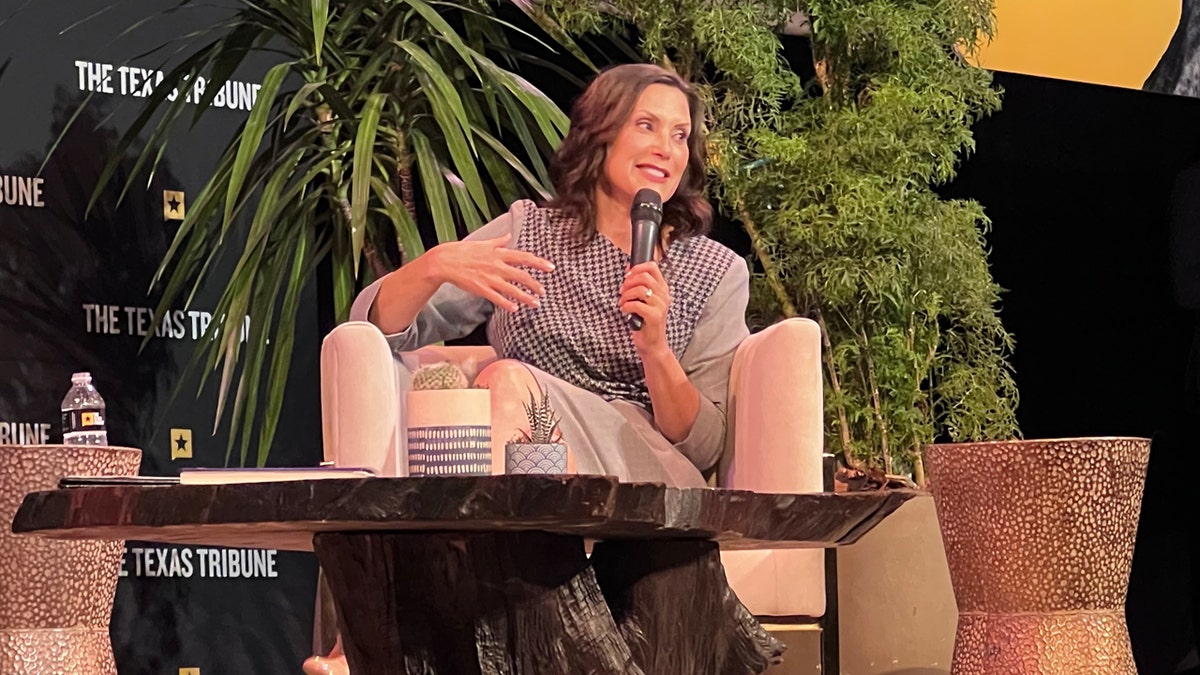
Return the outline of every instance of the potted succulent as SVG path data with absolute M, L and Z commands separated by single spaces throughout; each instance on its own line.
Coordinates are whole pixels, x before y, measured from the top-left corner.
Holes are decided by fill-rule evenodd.
M 486 389 L 470 387 L 463 371 L 454 363 L 440 362 L 422 366 L 412 373 L 412 388 L 406 394 L 406 426 L 409 476 L 491 475 L 491 418 L 490 393 Z
M 507 474 L 545 474 L 566 473 L 568 452 L 559 429 L 560 419 L 551 406 L 548 392 L 542 390 L 539 399 L 531 390 L 529 403 L 523 404 L 529 423 L 529 430 L 519 430 L 519 434 L 505 445 L 505 469 Z

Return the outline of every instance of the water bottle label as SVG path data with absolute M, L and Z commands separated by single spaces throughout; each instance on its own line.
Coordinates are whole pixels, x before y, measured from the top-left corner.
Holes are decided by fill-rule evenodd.
M 100 408 L 86 409 L 66 411 L 62 412 L 62 420 L 64 433 L 91 431 L 105 431 L 104 409 Z

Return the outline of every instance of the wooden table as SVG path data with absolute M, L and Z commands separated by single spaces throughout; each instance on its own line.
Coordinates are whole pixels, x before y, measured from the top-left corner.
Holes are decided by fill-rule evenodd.
M 805 548 L 850 545 L 917 492 L 904 491 L 781 495 L 719 489 L 675 489 L 656 484 L 626 484 L 604 476 L 491 476 L 487 477 L 382 478 L 208 486 L 105 486 L 32 493 L 26 497 L 13 522 L 13 531 L 64 539 L 109 539 L 315 551 L 333 592 L 347 656 L 354 675 L 394 674 L 683 675 L 740 675 L 760 672 L 779 659 L 784 648 L 757 623 L 726 584 L 719 549 Z M 589 558 L 584 542 L 594 542 Z

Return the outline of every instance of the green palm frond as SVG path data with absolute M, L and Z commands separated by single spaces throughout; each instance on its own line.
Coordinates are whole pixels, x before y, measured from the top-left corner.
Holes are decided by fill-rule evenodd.
M 544 158 L 562 141 L 568 118 L 547 96 L 487 55 L 505 60 L 507 36 L 520 29 L 497 18 L 489 5 L 471 0 L 349 0 L 343 1 L 243 0 L 232 19 L 215 28 L 214 37 L 167 74 L 125 135 L 96 188 L 93 203 L 114 176 L 119 158 L 149 133 L 122 197 L 136 176 L 153 175 L 171 130 L 194 107 L 193 122 L 209 108 L 216 93 L 252 53 L 266 55 L 277 62 L 265 75 L 249 116 L 228 146 L 212 176 L 191 205 L 153 281 L 163 291 L 156 312 L 169 310 L 183 297 L 189 304 L 202 284 L 213 282 L 214 261 L 232 245 L 242 246 L 193 364 L 205 367 L 200 387 L 219 369 L 220 381 L 214 427 L 230 412 L 232 429 L 226 461 L 240 440 L 240 463 L 245 466 L 251 442 L 257 446 L 256 464 L 265 464 L 280 413 L 301 292 L 326 258 L 331 263 L 336 321 L 346 320 L 356 287 L 381 272 L 363 264 L 378 243 L 393 239 L 405 260 L 424 252 L 419 223 L 430 224 L 440 242 L 451 240 L 500 214 L 514 198 L 550 194 Z M 166 96 L 202 75 L 209 80 L 200 104 Z M 541 15 L 532 14 L 549 35 L 566 36 Z M 241 337 L 249 316 L 248 340 Z

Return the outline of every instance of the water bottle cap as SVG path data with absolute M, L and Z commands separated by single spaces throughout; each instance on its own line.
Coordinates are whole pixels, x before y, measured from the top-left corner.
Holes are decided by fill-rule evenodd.
M 72 374 L 72 382 L 88 382 L 91 380 L 91 376 L 89 372 L 78 372 Z

